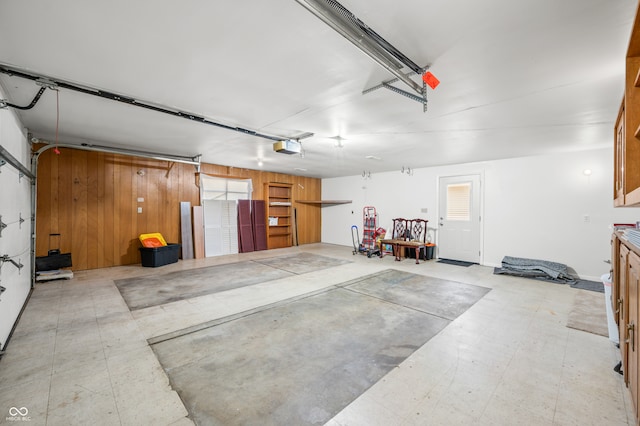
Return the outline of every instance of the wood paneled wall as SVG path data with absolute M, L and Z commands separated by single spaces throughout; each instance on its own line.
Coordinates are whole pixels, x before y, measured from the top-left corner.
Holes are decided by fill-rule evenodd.
M 59 156 L 49 149 L 40 156 L 37 174 L 36 243 L 36 256 L 45 256 L 49 249 L 58 248 L 65 253 L 71 251 L 74 271 L 140 263 L 138 235 L 142 233 L 161 232 L 168 242 L 180 242 L 180 201 L 189 201 L 192 205 L 199 205 L 199 191 L 195 166 L 190 165 L 96 152 L 62 148 Z M 293 205 L 297 209 L 299 245 L 321 241 L 321 213 L 319 207 L 295 203 L 295 200 L 319 200 L 321 196 L 321 179 L 311 178 L 210 164 L 202 164 L 201 173 L 247 178 L 251 178 L 253 183 L 253 199 L 263 199 L 263 182 L 281 182 L 293 184 Z M 142 213 L 137 213 L 138 207 L 142 207 Z M 58 233 L 61 237 L 49 237 Z

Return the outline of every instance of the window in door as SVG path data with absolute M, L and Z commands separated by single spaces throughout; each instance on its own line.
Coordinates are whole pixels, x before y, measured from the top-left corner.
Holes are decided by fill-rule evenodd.
M 447 220 L 454 221 L 469 221 L 471 216 L 470 208 L 471 204 L 470 202 L 471 196 L 471 183 L 467 182 L 467 183 L 453 184 L 447 185 Z

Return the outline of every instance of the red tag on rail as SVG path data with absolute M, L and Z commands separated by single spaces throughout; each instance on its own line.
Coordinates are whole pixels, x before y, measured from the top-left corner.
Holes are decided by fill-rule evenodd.
M 433 89 L 434 89 L 438 86 L 440 82 L 431 72 L 427 71 L 422 77 L 423 81 Z

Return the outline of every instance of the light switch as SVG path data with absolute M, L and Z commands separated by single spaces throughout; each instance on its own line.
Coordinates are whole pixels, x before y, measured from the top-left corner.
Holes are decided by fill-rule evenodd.
M 144 198 L 143 197 L 139 197 L 138 199 L 137 197 L 137 202 L 144 202 Z

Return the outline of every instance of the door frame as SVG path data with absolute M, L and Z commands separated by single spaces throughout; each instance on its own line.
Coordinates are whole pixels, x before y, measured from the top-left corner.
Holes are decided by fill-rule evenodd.
M 478 192 L 479 194 L 479 214 L 480 218 L 479 233 L 479 246 L 480 252 L 479 261 L 479 265 L 484 265 L 484 229 L 485 217 L 484 213 L 485 199 L 485 193 L 484 189 L 485 185 L 485 173 L 483 169 L 479 171 L 471 171 L 467 173 L 450 174 L 437 176 L 436 203 L 436 219 L 437 221 L 435 243 L 436 241 L 436 248 L 438 248 L 440 241 L 440 237 L 439 233 L 440 227 L 441 197 L 440 191 L 442 179 L 451 178 L 459 178 L 469 176 L 477 176 L 479 179 L 480 187 Z M 439 251 L 436 256 L 439 257 Z

